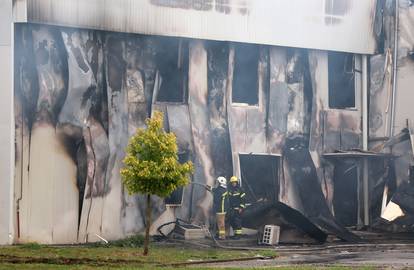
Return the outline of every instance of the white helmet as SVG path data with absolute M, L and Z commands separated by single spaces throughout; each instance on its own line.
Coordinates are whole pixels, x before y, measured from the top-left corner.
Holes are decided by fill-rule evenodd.
M 217 179 L 217 183 L 218 182 L 220 186 L 226 187 L 227 183 L 227 181 L 225 177 L 221 176 L 220 175 Z

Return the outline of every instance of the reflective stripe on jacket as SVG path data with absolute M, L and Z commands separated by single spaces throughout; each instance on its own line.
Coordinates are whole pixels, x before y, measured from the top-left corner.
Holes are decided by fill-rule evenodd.
M 236 209 L 245 208 L 245 197 L 246 193 L 243 190 L 238 184 L 236 187 L 231 186 L 228 188 L 228 192 L 230 208 L 232 209 Z
M 228 193 L 225 188 L 224 188 L 220 186 L 218 187 L 213 189 L 213 209 L 214 213 L 226 213 L 228 209 L 229 205 L 228 198 Z

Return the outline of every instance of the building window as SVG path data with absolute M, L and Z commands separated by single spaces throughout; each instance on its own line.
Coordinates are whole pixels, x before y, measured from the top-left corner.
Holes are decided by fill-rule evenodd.
M 179 187 L 181 188 L 178 188 L 171 193 L 171 195 L 165 198 L 164 201 L 166 205 L 175 206 L 179 206 L 182 204 L 184 189 L 184 187 Z M 178 154 L 178 159 L 181 164 L 182 164 L 188 161 L 189 159 L 189 153 L 190 152 L 186 151 Z
M 328 57 L 329 90 L 329 107 L 331 108 L 338 109 L 355 108 L 355 63 L 353 54 L 345 53 L 333 52 L 329 52 Z
M 188 79 L 189 53 L 188 42 L 182 39 L 174 38 L 160 38 L 159 43 L 159 47 L 157 57 L 157 67 L 158 65 L 160 83 L 157 95 L 156 101 L 159 102 L 186 103 L 188 94 L 188 85 L 187 83 Z
M 175 206 L 179 206 L 182 204 L 183 192 L 183 187 L 180 187 L 172 192 L 169 196 L 165 198 L 165 203 L 166 205 Z
M 249 105 L 258 105 L 258 74 L 259 52 L 259 48 L 257 45 L 243 44 L 236 44 L 235 47 L 234 72 L 233 78 L 232 103 L 242 104 Z

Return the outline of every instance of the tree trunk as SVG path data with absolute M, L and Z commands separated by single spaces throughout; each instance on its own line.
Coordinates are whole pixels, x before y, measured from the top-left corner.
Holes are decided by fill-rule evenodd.
M 143 255 L 146 256 L 148 255 L 149 237 L 149 233 L 151 224 L 151 212 L 152 214 L 151 207 L 151 201 L 150 194 L 147 194 L 147 199 L 146 218 L 146 228 L 144 244 L 144 250 Z

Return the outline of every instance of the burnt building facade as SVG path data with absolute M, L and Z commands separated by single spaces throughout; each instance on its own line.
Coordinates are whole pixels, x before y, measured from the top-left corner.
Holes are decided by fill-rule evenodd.
M 114 239 L 141 232 L 145 225 L 144 215 L 145 201 L 142 196 L 129 196 L 122 185 L 119 172 L 128 138 L 139 128 L 145 127 L 145 119 L 157 110 L 164 113 L 166 130 L 177 134 L 180 161 L 192 160 L 196 168 L 191 183 L 164 199 L 154 197 L 152 233 L 160 225 L 178 218 L 197 224 L 210 224 L 212 196 L 202 185 L 213 185 L 216 177 L 237 175 L 246 191 L 249 203 L 278 202 L 298 211 L 321 230 L 349 241 L 356 240 L 346 227 L 376 226 L 387 205 L 400 186 L 410 182 L 410 169 L 413 164 L 410 101 L 414 96 L 410 91 L 412 53 L 413 11 L 410 1 L 330 1 L 326 0 L 298 1 L 297 14 L 278 18 L 281 26 L 268 27 L 275 14 L 264 14 L 265 10 L 281 13 L 295 10 L 281 1 L 270 4 L 265 1 L 125 1 L 99 6 L 96 1 L 3 1 L 10 13 L 10 71 L 12 108 L 7 108 L 10 117 L 5 120 L 12 138 L 2 157 L 10 163 L 1 184 L 7 201 L 0 210 L 6 221 L 0 222 L 2 243 L 23 242 L 66 243 L 99 241 L 99 237 Z M 93 9 L 87 20 L 84 11 Z

